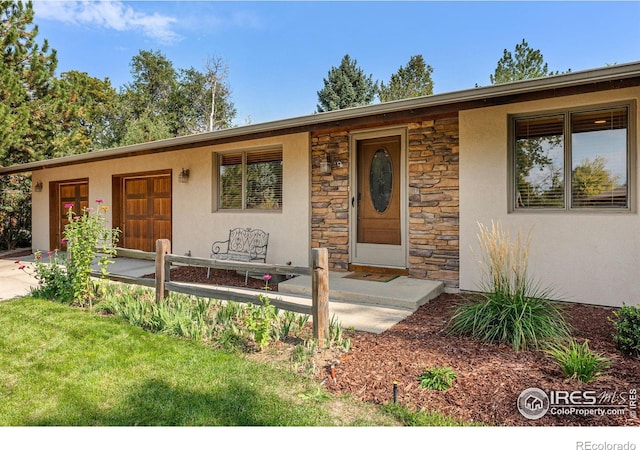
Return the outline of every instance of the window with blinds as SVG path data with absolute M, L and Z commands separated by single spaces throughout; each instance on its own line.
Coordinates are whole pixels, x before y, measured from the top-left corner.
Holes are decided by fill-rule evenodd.
M 544 116 L 518 117 L 513 120 L 513 144 L 514 209 L 577 209 L 598 208 L 629 209 L 629 140 L 628 136 L 629 106 L 623 106 L 603 109 L 582 111 L 570 111 Z
M 619 108 L 603 111 L 571 114 L 571 124 L 572 198 L 572 208 L 624 208 L 628 207 L 627 120 L 627 108 Z
M 555 115 L 546 117 L 520 119 L 515 122 L 516 134 L 515 142 L 516 156 L 516 208 L 564 208 L 564 123 L 563 116 Z
M 219 155 L 219 209 L 245 209 L 278 210 L 282 208 L 283 165 L 281 148 L 268 150 L 223 154 Z

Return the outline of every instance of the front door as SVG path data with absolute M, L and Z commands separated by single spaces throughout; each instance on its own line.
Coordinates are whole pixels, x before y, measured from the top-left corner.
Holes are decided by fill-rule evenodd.
M 80 215 L 89 205 L 89 184 L 87 179 L 70 181 L 54 182 L 50 184 L 51 207 L 52 207 L 50 219 L 50 248 L 55 249 L 66 250 L 66 244 L 63 242 L 65 227 L 69 223 L 68 216 L 69 205 L 74 213 Z
M 404 181 L 403 172 L 403 143 L 402 134 L 388 136 L 359 139 L 355 140 L 355 160 L 356 164 L 352 206 L 352 217 L 356 218 L 352 230 L 352 262 L 356 264 L 391 267 L 406 267 L 406 249 L 403 222 L 404 211 L 402 207 L 404 195 L 403 188 Z

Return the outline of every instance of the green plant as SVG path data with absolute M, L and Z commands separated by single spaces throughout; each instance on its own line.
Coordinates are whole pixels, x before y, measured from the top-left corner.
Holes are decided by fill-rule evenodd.
M 207 317 L 210 306 L 210 300 L 202 298 L 193 298 L 188 296 L 176 294 L 172 294 L 159 303 L 152 303 L 150 312 L 149 321 L 152 330 L 173 336 L 183 337 L 188 339 L 199 340 L 204 340 L 210 336 L 211 325 Z
M 540 283 L 532 280 L 527 271 L 530 239 L 519 233 L 515 241 L 511 240 L 509 233 L 504 231 L 500 225 L 492 224 L 491 230 L 480 224 L 479 240 L 483 255 L 482 260 L 483 277 L 480 287 L 482 300 L 470 300 L 455 309 L 449 325 L 449 332 L 456 334 L 466 334 L 486 342 L 497 343 L 509 343 L 515 351 L 539 347 L 547 340 L 564 339 L 570 335 L 570 328 L 565 318 L 563 309 L 556 303 L 551 300 L 555 296 L 551 288 L 543 288 Z
M 96 310 L 110 313 L 120 317 L 131 324 L 135 326 L 149 330 L 153 328 L 150 323 L 151 308 L 153 293 L 150 289 L 139 287 L 118 287 L 108 289 L 103 299 L 97 306 Z
M 625 355 L 635 357 L 640 357 L 640 306 L 631 307 L 624 304 L 622 308 L 615 311 L 613 319 L 609 319 L 614 323 L 615 330 L 614 341 L 617 349 Z
M 218 310 L 216 316 L 216 322 L 224 327 L 228 326 L 232 324 L 241 317 L 242 317 L 246 310 L 246 306 L 240 303 L 234 302 L 225 302 Z
M 285 311 L 278 316 L 279 334 L 281 340 L 285 340 L 288 336 L 292 330 L 294 326 L 296 317 L 297 314 L 291 311 Z
M 307 374 L 311 375 L 315 373 L 316 369 L 314 358 L 314 356 L 318 348 L 318 344 L 316 340 L 310 339 L 301 344 L 297 344 L 293 349 L 290 356 L 290 360 L 292 361 L 294 369 L 296 372 L 301 368 Z
M 271 339 L 272 329 L 272 325 L 276 320 L 277 316 L 274 305 L 271 305 L 268 297 L 261 294 L 258 297 L 261 303 L 260 305 L 256 305 L 250 304 L 248 308 L 249 312 L 245 319 L 248 330 L 253 333 L 255 342 L 261 350 L 267 347 Z
M 290 311 L 284 311 L 280 314 L 278 314 L 277 324 L 278 328 L 278 332 L 280 339 L 284 341 L 290 335 L 300 332 L 309 319 L 310 316 L 297 313 Z
M 445 366 L 437 366 L 428 368 L 420 375 L 418 379 L 420 387 L 430 389 L 443 391 L 449 389 L 453 384 L 453 380 L 457 378 L 457 374 L 451 367 Z
M 301 331 L 307 323 L 309 320 L 311 316 L 307 314 L 298 314 L 296 319 L 297 331 Z
M 325 338 L 325 344 L 327 348 L 331 348 L 335 346 L 347 352 L 350 348 L 351 343 L 350 339 L 344 337 L 342 324 L 334 314 L 330 319 L 328 330 L 328 334 Z
M 590 350 L 588 344 L 588 340 L 584 340 L 581 345 L 574 339 L 570 339 L 566 344 L 562 342 L 553 342 L 548 344 L 544 351 L 555 359 L 557 363 L 565 375 L 570 378 L 575 378 L 586 383 L 594 379 L 609 367 L 612 363 L 602 354 L 598 354 Z

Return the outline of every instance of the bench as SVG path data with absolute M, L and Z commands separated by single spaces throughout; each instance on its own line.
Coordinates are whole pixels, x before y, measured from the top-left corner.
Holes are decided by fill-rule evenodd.
M 244 262 L 250 262 L 259 261 L 266 263 L 269 234 L 260 229 L 244 228 L 234 228 L 229 231 L 229 238 L 224 241 L 214 241 L 211 248 L 211 258 L 219 260 L 228 260 Z M 248 270 L 245 275 L 245 285 L 248 281 Z M 210 267 L 207 272 L 207 279 L 210 274 Z

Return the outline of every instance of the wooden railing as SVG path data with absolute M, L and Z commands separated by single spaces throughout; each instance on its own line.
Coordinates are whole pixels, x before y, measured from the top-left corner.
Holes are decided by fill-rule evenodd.
M 155 261 L 155 279 L 137 277 L 115 274 L 107 274 L 106 278 L 115 281 L 155 288 L 155 296 L 156 302 L 162 301 L 167 291 L 207 298 L 245 303 L 261 304 L 257 294 L 244 292 L 238 292 L 211 286 L 190 284 L 170 281 L 170 265 L 175 264 L 232 270 L 284 275 L 312 275 L 312 302 L 310 306 L 284 301 L 271 295 L 266 291 L 262 295 L 268 297 L 270 303 L 280 309 L 312 315 L 313 337 L 322 342 L 328 333 L 329 317 L 328 298 L 329 294 L 328 259 L 327 250 L 322 248 L 312 248 L 312 267 L 300 267 L 292 266 L 217 260 L 171 254 L 171 244 L 169 240 L 161 239 L 156 241 L 156 252 L 146 252 L 121 248 L 116 249 L 118 257 Z M 94 272 L 94 276 L 103 276 L 98 272 Z

